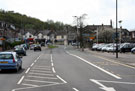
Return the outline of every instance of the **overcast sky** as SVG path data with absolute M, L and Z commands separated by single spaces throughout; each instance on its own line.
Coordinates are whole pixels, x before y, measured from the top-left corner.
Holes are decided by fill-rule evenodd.
M 61 22 L 73 25 L 73 20 L 74 22 L 73 16 L 80 16 L 85 13 L 86 14 L 87 14 L 85 21 L 85 24 L 89 25 L 92 24 L 92 25 L 95 24 L 110 24 L 110 19 L 112 19 L 114 27 L 115 27 L 115 8 L 116 0 L 0 0 L 0 8 L 5 10 L 18 12 L 22 14 L 25 14 L 29 16 L 37 18 L 43 21 L 52 20 L 57 21 L 61 21 Z M 135 0 L 118 0 L 118 14 L 119 12 L 118 20 L 122 20 L 122 21 L 121 25 L 125 28 L 130 29 L 128 30 L 135 29 Z

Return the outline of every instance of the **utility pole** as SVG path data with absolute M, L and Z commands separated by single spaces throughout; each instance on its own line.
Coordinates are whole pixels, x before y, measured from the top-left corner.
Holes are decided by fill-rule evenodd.
M 72 16 L 76 18 L 76 42 L 79 43 L 79 27 L 78 29 L 79 25 L 79 17 L 75 16 Z M 77 48 L 79 48 L 79 45 L 77 43 Z
M 120 43 L 122 43 L 122 25 L 121 27 L 122 20 L 119 21 L 120 31 Z
M 116 0 L 116 58 L 118 58 L 118 28 L 117 30 L 118 26 L 117 27 L 118 23 L 117 25 L 118 22 L 118 1 Z
M 96 36 L 97 40 L 97 45 L 98 43 L 98 33 L 99 35 L 98 31 L 99 33 L 99 29 L 98 27 L 96 31 L 97 37 Z
M 77 18 L 77 25 L 78 27 L 77 26 L 77 31 L 79 31 L 80 43 L 80 49 L 81 47 L 83 52 L 84 50 L 84 45 L 83 41 L 84 43 L 83 38 L 83 34 L 82 36 L 83 32 L 83 28 L 84 24 L 83 26 L 83 20 L 87 14 L 84 14 L 78 17 L 76 16 L 73 16 Z M 79 30 L 78 28 L 79 27 Z

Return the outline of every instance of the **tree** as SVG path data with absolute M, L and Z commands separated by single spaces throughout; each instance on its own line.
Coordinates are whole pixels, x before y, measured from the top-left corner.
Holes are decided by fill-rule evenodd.
M 113 37 L 112 35 L 116 32 L 111 28 L 101 28 L 99 32 L 99 36 L 98 34 L 99 38 L 99 42 L 110 43 L 108 42 L 113 42 L 112 36 Z

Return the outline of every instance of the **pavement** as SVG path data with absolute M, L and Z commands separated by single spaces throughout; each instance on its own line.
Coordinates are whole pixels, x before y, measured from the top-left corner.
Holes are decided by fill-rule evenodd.
M 101 51 L 93 51 L 87 48 L 86 49 L 85 47 L 84 52 L 92 53 L 91 54 L 100 56 L 114 61 L 116 62 L 120 62 L 121 63 L 135 68 L 135 54 L 129 53 L 130 52 L 126 53 L 118 53 L 118 58 L 116 58 L 116 53 L 100 52 Z

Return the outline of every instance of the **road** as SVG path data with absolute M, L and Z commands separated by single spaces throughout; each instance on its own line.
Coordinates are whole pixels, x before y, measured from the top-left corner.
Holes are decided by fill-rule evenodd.
M 27 52 L 27 56 L 22 57 L 23 63 L 23 69 L 17 73 L 10 71 L 4 71 L 0 72 L 0 91 L 134 91 L 135 81 L 135 68 L 132 68 L 122 64 L 123 63 L 114 62 L 111 60 L 104 57 L 86 52 L 82 52 L 73 48 L 73 47 L 69 46 L 67 47 L 63 46 L 59 46 L 59 47 L 52 50 L 45 48 L 43 48 L 43 51 L 39 52 L 41 51 L 33 52 L 32 50 L 28 50 Z

